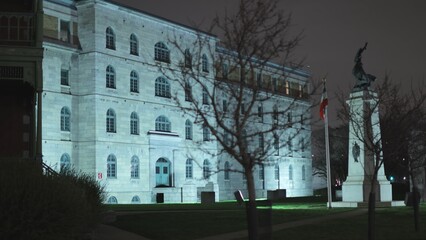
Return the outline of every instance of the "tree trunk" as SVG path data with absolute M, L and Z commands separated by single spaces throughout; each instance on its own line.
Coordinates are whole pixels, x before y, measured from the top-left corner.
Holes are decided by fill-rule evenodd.
M 414 182 L 413 181 L 412 194 L 412 201 L 413 207 L 414 219 L 415 231 L 418 232 L 419 230 L 419 220 L 420 222 L 419 215 L 419 193 L 417 188 Z
M 375 238 L 375 193 L 372 191 L 371 190 L 369 194 L 368 209 L 368 240 L 374 240 Z
M 247 220 L 247 224 L 248 230 L 249 240 L 258 240 L 258 220 L 256 204 L 256 199 L 254 181 L 253 174 L 251 170 L 251 169 L 245 172 L 247 181 L 247 188 L 249 196 L 249 200 L 246 204 Z
M 374 240 L 375 238 L 375 206 L 376 196 L 375 191 L 377 175 L 375 173 L 372 180 L 372 181 L 370 185 L 371 187 L 368 200 L 368 240 Z

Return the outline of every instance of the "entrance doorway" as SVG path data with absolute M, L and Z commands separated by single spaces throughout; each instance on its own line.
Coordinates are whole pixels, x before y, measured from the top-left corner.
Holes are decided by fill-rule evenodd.
M 170 162 L 164 158 L 159 158 L 156 163 L 155 169 L 156 177 L 156 187 L 170 187 L 171 178 L 170 169 Z

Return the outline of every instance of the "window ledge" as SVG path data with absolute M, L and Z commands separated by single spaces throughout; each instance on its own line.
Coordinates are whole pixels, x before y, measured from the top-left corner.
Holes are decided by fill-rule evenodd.
M 159 135 L 168 136 L 179 137 L 179 135 L 175 132 L 166 132 L 151 130 L 146 134 L 151 135 Z

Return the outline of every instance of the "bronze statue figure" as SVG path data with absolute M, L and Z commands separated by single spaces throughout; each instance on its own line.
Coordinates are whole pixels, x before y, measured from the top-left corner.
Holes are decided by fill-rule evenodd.
M 355 77 L 357 80 L 355 87 L 354 85 L 354 90 L 363 90 L 367 89 L 376 78 L 376 77 L 370 74 L 365 73 L 365 72 L 362 66 L 363 65 L 361 61 L 362 57 L 362 54 L 366 49 L 368 42 L 366 42 L 363 48 L 360 48 L 357 53 L 354 60 L 355 61 L 355 65 L 352 72 Z
M 354 162 L 358 162 L 358 159 L 360 155 L 360 146 L 356 143 L 358 142 L 355 142 L 352 148 L 352 153 L 354 158 Z

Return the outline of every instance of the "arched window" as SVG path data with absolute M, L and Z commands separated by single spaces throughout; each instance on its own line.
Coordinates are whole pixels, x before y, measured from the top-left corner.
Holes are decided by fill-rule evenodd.
M 117 176 L 117 162 L 116 157 L 112 154 L 110 154 L 107 159 L 107 178 L 116 178 Z
M 187 79 L 185 82 L 185 101 L 192 102 L 192 86 L 191 86 L 189 81 Z
M 158 77 L 155 81 L 155 96 L 163 97 L 167 98 L 171 98 L 170 87 L 168 80 L 163 77 Z
M 139 133 L 139 120 L 138 116 L 136 112 L 132 112 L 130 118 L 130 134 L 134 135 L 138 135 Z
M 69 132 L 70 130 L 70 121 L 71 115 L 70 111 L 67 107 L 63 107 L 61 110 L 61 116 L 60 121 L 61 127 L 61 131 L 65 131 Z
M 115 133 L 116 131 L 116 117 L 115 113 L 113 109 L 109 109 L 107 110 L 106 119 L 106 131 L 111 133 Z
M 162 42 L 157 42 L 155 45 L 155 60 L 163 62 L 170 63 L 170 54 L 169 50 L 166 45 Z
M 273 119 L 273 123 L 276 124 L 278 123 L 278 108 L 275 104 L 273 107 L 273 113 L 272 117 Z
M 209 179 L 210 175 L 210 164 L 208 160 L 206 158 L 203 163 L 203 178 L 205 179 Z
M 263 133 L 259 133 L 258 136 L 258 146 L 260 153 L 263 153 L 265 148 L 264 143 L 264 138 Z
M 71 166 L 70 156 L 66 153 L 65 153 L 61 156 L 60 161 L 60 171 L 63 171 L 69 169 Z
M 192 56 L 189 50 L 190 49 L 186 49 L 184 52 L 184 66 L 187 68 L 192 68 Z
M 108 198 L 107 203 L 110 204 L 118 204 L 117 198 L 113 196 L 112 196 Z
M 186 120 L 185 125 L 185 139 L 190 140 L 194 139 L 193 138 L 193 135 L 192 124 L 190 120 L 188 120 L 190 119 Z
M 106 48 L 110 49 L 115 50 L 115 36 L 114 32 L 111 27 L 108 27 L 106 30 Z
M 224 63 L 223 65 L 222 63 L 222 78 L 224 79 L 228 79 L 228 75 L 229 71 L 228 73 L 229 70 L 228 65 Z
M 137 93 L 139 92 L 139 79 L 138 75 L 136 71 L 131 71 L 130 76 L 130 92 Z
M 280 175 L 280 171 L 279 166 L 278 164 L 275 164 L 274 174 L 275 178 L 275 180 L 279 180 Z
M 293 169 L 292 165 L 289 165 L 289 175 L 288 173 L 289 177 L 289 180 L 293 180 Z
M 230 165 L 228 161 L 226 161 L 224 165 L 224 180 L 229 180 L 230 178 Z
M 274 146 L 275 156 L 279 156 L 280 142 L 278 134 L 274 133 Z
M 203 126 L 203 141 L 210 141 L 210 131 L 208 127 L 207 126 Z
M 258 111 L 257 113 L 259 118 L 259 122 L 263 122 L 263 108 L 262 104 L 258 104 Z
M 205 72 L 209 72 L 208 61 L 208 59 L 205 53 L 204 55 L 203 53 L 202 58 L 202 71 Z
M 208 105 L 209 103 L 209 95 L 206 87 L 203 86 L 202 89 L 202 103 Z
M 113 67 L 109 65 L 108 65 L 106 69 L 106 87 L 109 88 L 116 88 L 115 79 L 115 72 Z
M 131 159 L 131 174 L 130 174 L 132 179 L 136 179 L 139 178 L 139 160 L 137 156 L 133 156 Z
M 193 160 L 191 159 L 187 159 L 186 162 L 186 169 L 185 173 L 186 179 L 192 179 L 193 177 Z
M 261 164 L 259 166 L 259 180 L 262 180 L 262 182 L 265 178 L 265 173 L 264 166 L 265 165 Z
M 130 54 L 134 55 L 138 55 L 138 42 L 137 38 L 135 34 L 131 34 L 130 37 Z
M 131 202 L 133 204 L 139 204 L 141 202 L 139 197 L 137 196 L 133 196 Z
M 305 180 L 306 170 L 305 169 L 305 165 L 303 165 L 301 170 L 302 172 L 302 180 Z
M 171 132 L 171 124 L 169 120 L 164 116 L 160 116 L 156 118 L 155 123 L 155 129 L 156 131 L 167 132 Z

